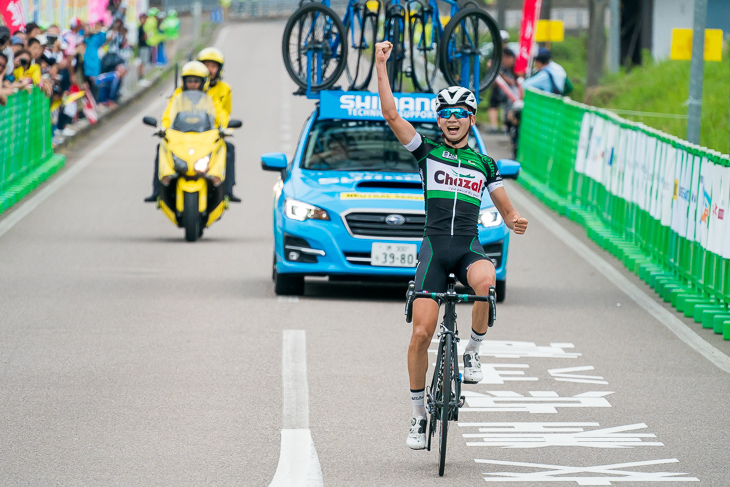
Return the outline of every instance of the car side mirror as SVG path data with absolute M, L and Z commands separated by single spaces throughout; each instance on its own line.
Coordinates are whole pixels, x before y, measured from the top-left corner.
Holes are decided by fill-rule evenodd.
M 498 169 L 501 175 L 505 179 L 517 179 L 521 168 L 521 164 L 517 161 L 506 159 L 502 159 L 497 161 Z
M 143 118 L 143 123 L 146 125 L 151 126 L 156 128 L 157 126 L 157 121 L 155 118 L 146 116 L 144 117 Z
M 288 164 L 286 155 L 283 153 L 266 153 L 261 156 L 261 166 L 263 170 L 270 171 L 278 171 L 282 173 L 282 178 L 284 178 L 286 169 Z
M 234 119 L 230 119 L 227 126 L 229 128 L 240 128 L 243 126 L 243 122 L 239 120 Z

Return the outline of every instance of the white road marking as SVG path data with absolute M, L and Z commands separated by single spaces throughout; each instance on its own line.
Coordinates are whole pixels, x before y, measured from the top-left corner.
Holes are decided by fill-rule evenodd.
M 283 428 L 281 434 L 281 451 L 276 473 L 269 487 L 318 487 L 324 485 L 321 469 L 309 428 L 308 405 L 308 389 L 306 365 L 306 338 L 304 330 L 284 330 L 283 335 L 282 366 L 283 396 Z
M 534 215 L 545 227 L 549 231 L 580 256 L 629 297 L 653 316 L 680 339 L 724 372 L 730 373 L 730 357 L 718 350 L 698 335 L 671 312 L 660 305 L 600 256 L 567 230 L 545 210 L 527 198 L 521 189 L 517 191 L 511 186 L 510 197 L 517 206 Z
M 278 302 L 284 302 L 295 303 L 299 302 L 299 298 L 296 296 L 279 296 L 277 299 Z
M 467 439 L 481 439 L 481 441 L 467 441 L 467 446 L 476 447 L 488 446 L 515 449 L 539 448 L 556 446 L 561 447 L 571 446 L 608 449 L 641 447 L 648 446 L 664 446 L 662 442 L 650 441 L 643 441 L 643 438 L 655 438 L 656 435 L 649 433 L 636 433 L 631 431 L 648 428 L 646 424 L 641 423 L 607 428 L 601 428 L 598 422 L 583 423 L 505 422 L 499 423 L 459 423 L 460 428 L 477 428 L 480 433 L 464 433 L 463 437 Z
M 574 372 L 582 372 L 595 370 L 593 366 L 583 366 L 581 367 L 575 367 L 556 369 L 549 369 L 548 371 L 552 377 L 559 381 L 580 383 L 601 384 L 608 384 L 602 376 L 592 376 L 577 374 Z
M 485 340 L 481 344 L 479 353 L 480 357 L 509 358 L 578 358 L 582 354 L 573 352 L 567 352 L 563 349 L 570 348 L 575 348 L 572 343 L 551 343 L 547 346 L 539 346 L 532 342 L 517 341 Z M 468 340 L 461 340 L 458 345 L 458 351 L 459 355 L 463 354 Z M 437 345 L 439 339 L 436 337 L 432 339 L 432 344 Z M 437 347 L 428 351 L 436 354 Z
M 591 391 L 578 394 L 574 396 L 560 397 L 556 391 L 529 391 L 530 397 L 511 391 L 489 391 L 485 394 L 469 391 L 462 391 L 465 397 L 467 406 L 460 408 L 460 412 L 525 412 L 533 414 L 557 414 L 557 408 L 608 408 L 613 407 L 604 397 L 614 393 L 610 391 Z
M 477 463 L 492 465 L 523 467 L 544 470 L 540 472 L 484 472 L 484 481 L 491 482 L 573 482 L 579 485 L 586 486 L 610 486 L 614 482 L 677 482 L 700 481 L 694 477 L 682 477 L 685 473 L 629 471 L 624 469 L 628 468 L 641 467 L 680 462 L 676 459 L 667 459 L 585 467 L 575 466 L 566 466 L 504 461 L 475 459 Z M 596 474 L 613 475 L 609 477 L 597 477 Z M 576 476 L 576 474 L 592 474 L 584 476 Z
M 0 222 L 0 238 L 27 216 L 51 196 L 65 185 L 92 163 L 103 157 L 111 147 L 127 136 L 130 131 L 141 124 L 141 117 L 156 109 L 166 101 L 167 97 L 162 97 L 150 105 L 146 106 L 135 115 L 127 123 L 96 146 L 75 163 L 55 177 L 39 191 L 19 206 Z

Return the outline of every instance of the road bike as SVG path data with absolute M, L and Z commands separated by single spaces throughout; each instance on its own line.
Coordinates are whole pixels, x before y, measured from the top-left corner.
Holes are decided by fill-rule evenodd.
M 384 12 L 383 36 L 382 40 L 391 42 L 393 47 L 389 58 L 386 63 L 387 70 L 390 87 L 393 92 L 402 92 L 404 79 L 410 74 L 403 65 L 406 59 L 406 16 L 407 8 L 398 0 L 391 0 L 386 2 Z
M 288 20 L 284 30 L 282 45 L 282 52 L 285 66 L 290 76 L 301 88 L 316 91 L 329 88 L 337 82 L 343 72 L 347 73 L 349 84 L 348 90 L 363 90 L 370 84 L 375 57 L 375 46 L 380 8 L 380 0 L 350 0 L 346 7 L 344 16 L 341 20 L 330 6 L 330 0 L 320 2 L 301 2 L 299 7 Z
M 426 408 L 429 414 L 429 427 L 427 448 L 430 452 L 432 438 L 438 429 L 439 465 L 439 477 L 444 475 L 449 421 L 457 421 L 459 409 L 464 405 L 465 397 L 461 395 L 462 376 L 459 370 L 457 347 L 459 340 L 456 319 L 456 304 L 481 301 L 489 303 L 490 309 L 488 326 L 491 327 L 496 319 L 496 295 L 494 287 L 490 287 L 488 296 L 457 294 L 455 290 L 456 279 L 453 273 L 448 276 L 448 288 L 445 293 L 415 292 L 415 282 L 410 281 L 406 297 L 405 313 L 408 324 L 412 321 L 413 302 L 421 297 L 435 300 L 439 305 L 443 302 L 445 307 L 444 318 L 440 326 L 438 350 L 433 377 L 428 390 Z

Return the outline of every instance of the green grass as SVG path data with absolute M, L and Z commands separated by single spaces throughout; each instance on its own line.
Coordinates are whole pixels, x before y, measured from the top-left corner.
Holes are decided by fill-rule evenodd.
M 627 110 L 652 113 L 656 116 L 619 114 L 623 118 L 644 124 L 683 139 L 687 137 L 687 119 L 661 117 L 664 114 L 686 116 L 689 87 L 690 62 L 667 60 L 656 62 L 646 53 L 644 65 L 635 67 L 627 72 L 622 68 L 619 73 L 606 75 L 599 86 L 586 91 L 587 53 L 587 36 L 565 37 L 565 42 L 552 44 L 553 59 L 564 67 L 574 87 L 574 91 L 569 95 L 573 100 L 608 109 Z M 722 62 L 705 62 L 701 136 L 700 145 L 726 154 L 730 153 L 730 46 L 725 47 Z M 478 119 L 481 123 L 487 121 L 487 100 L 483 100 Z

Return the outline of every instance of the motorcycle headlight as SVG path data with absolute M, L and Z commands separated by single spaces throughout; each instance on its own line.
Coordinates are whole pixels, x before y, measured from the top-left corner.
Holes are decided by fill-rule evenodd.
M 187 162 L 179 158 L 173 154 L 172 156 L 173 160 L 174 170 L 179 174 L 184 174 L 187 172 L 188 166 Z
M 208 171 L 209 165 L 211 158 L 211 154 L 197 160 L 194 164 L 194 169 L 199 173 L 205 173 Z
M 304 221 L 309 219 L 320 220 L 331 220 L 327 212 L 327 211 L 315 206 L 296 200 L 289 198 L 285 199 L 285 214 L 288 218 L 299 221 Z
M 499 212 L 496 208 L 488 208 L 490 209 L 481 210 L 478 219 L 478 223 L 485 227 L 494 227 L 500 225 L 503 221 L 503 220 Z

